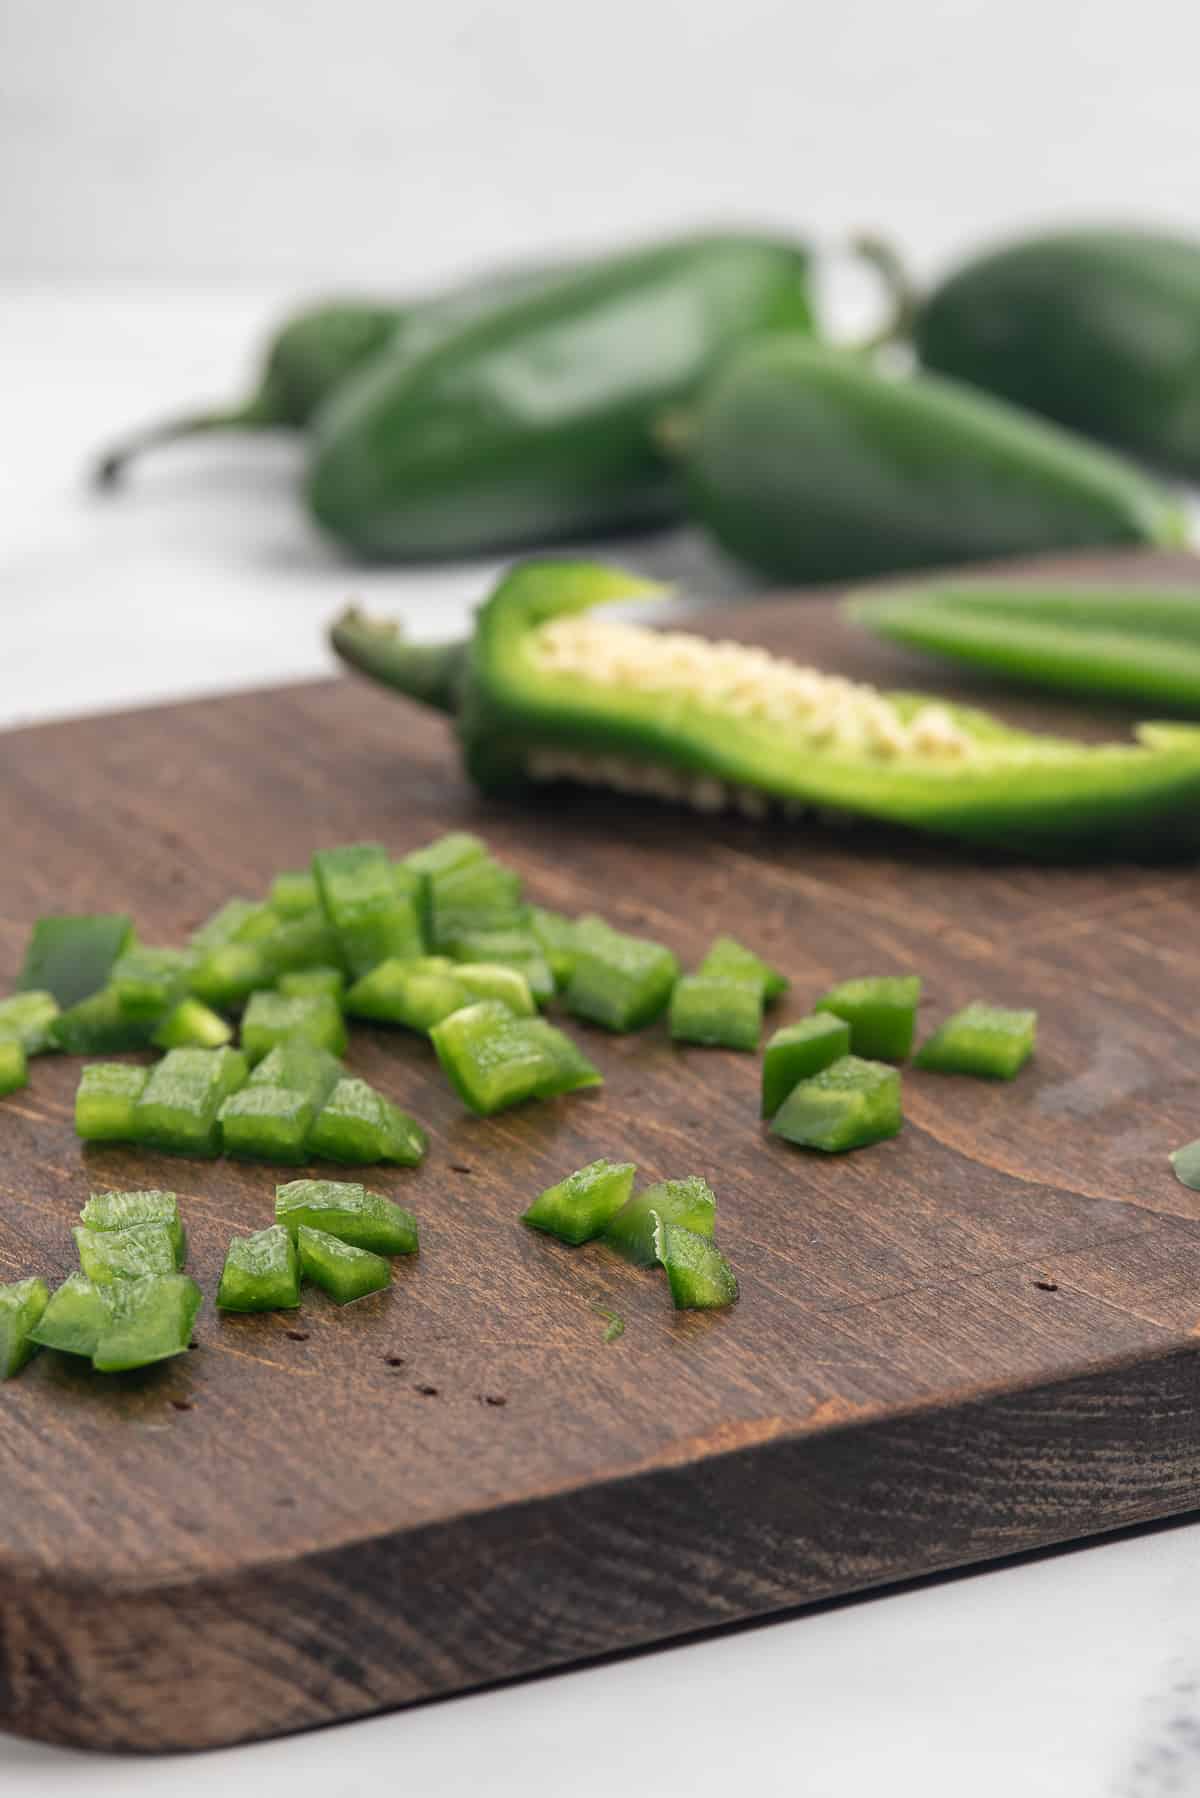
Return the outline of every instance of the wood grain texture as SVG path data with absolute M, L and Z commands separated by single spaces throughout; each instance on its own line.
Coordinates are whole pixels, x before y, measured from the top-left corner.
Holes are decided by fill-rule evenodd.
M 1041 1011 L 1039 1055 L 1012 1086 L 905 1073 L 906 1130 L 895 1141 L 841 1160 L 809 1157 L 767 1137 L 757 1119 L 757 1058 L 669 1045 L 662 1025 L 628 1038 L 577 1029 L 607 1077 L 603 1091 L 479 1121 L 463 1113 L 419 1038 L 356 1030 L 350 1062 L 430 1126 L 428 1164 L 373 1180 L 420 1215 L 422 1256 L 397 1266 L 392 1290 L 342 1312 L 313 1292 L 299 1313 L 220 1319 L 210 1304 L 229 1234 L 271 1218 L 273 1170 L 81 1147 L 70 1128 L 78 1060 L 39 1059 L 29 1088 L 0 1103 L 0 1278 L 70 1271 L 70 1224 L 90 1188 L 165 1185 L 178 1189 L 206 1304 L 193 1354 L 144 1373 L 105 1379 L 49 1353 L 0 1390 L 0 1725 L 51 1740 L 134 1749 L 207 1746 L 324 1723 L 906 1576 L 1188 1509 L 1200 1500 L 1200 1198 L 1172 1180 L 1165 1150 L 1200 1132 L 1197 879 L 1191 868 L 1058 869 L 972 860 L 886 832 L 699 820 L 668 808 L 581 794 L 530 809 L 480 801 L 463 782 L 445 724 L 350 680 L 14 732 L 1 738 L 4 852 L 0 875 L 0 979 L 16 972 L 29 923 L 42 909 L 132 908 L 147 940 L 175 941 L 233 891 L 252 892 L 323 844 L 370 835 L 403 852 L 449 827 L 481 830 L 542 901 L 662 937 L 692 964 L 717 930 L 733 930 L 793 977 L 779 1019 L 800 1015 L 832 980 L 860 972 L 923 971 L 927 1024 L 976 995 Z M 662 1282 L 590 1247 L 573 1252 L 516 1222 L 531 1194 L 598 1154 L 634 1159 L 647 1179 L 702 1171 L 719 1192 L 721 1240 L 741 1279 L 742 1303 L 729 1315 L 674 1315 Z M 723 612 L 704 626 L 886 682 L 978 695 L 982 687 L 848 632 L 825 599 Z M 1114 719 L 1024 699 L 999 706 L 1010 718 L 1099 735 Z M 622 1313 L 626 1333 L 607 1344 L 596 1304 Z

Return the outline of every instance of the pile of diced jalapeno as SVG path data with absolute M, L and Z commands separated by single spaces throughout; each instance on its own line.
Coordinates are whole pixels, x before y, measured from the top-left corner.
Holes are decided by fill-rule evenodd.
M 397 861 L 371 842 L 317 852 L 309 869 L 280 873 L 264 899 L 231 898 L 179 948 L 140 944 L 126 915 L 48 916 L 35 923 L 17 990 L 0 1004 L 0 1096 L 25 1085 L 29 1058 L 48 1051 L 109 1056 L 133 1050 L 162 1050 L 151 1065 L 99 1059 L 84 1067 L 75 1100 L 76 1131 L 86 1142 L 135 1144 L 176 1154 L 276 1162 L 419 1165 L 428 1142 L 417 1120 L 343 1065 L 349 1017 L 425 1034 L 454 1091 L 479 1116 L 601 1085 L 601 1075 L 571 1036 L 540 1014 L 556 996 L 571 1017 L 613 1033 L 641 1030 L 663 1016 L 675 1043 L 756 1052 L 766 1010 L 788 990 L 787 978 L 731 937 L 718 936 L 694 971 L 683 973 L 671 949 L 589 914 L 577 919 L 525 903 L 518 875 L 495 860 L 479 837 L 454 832 Z M 84 1356 L 106 1372 L 140 1366 L 186 1350 L 201 1293 L 182 1270 L 187 1247 L 173 1192 L 94 1194 L 74 1231 L 81 1268 L 51 1294 L 39 1278 L 0 1287 L 0 1379 L 16 1372 L 41 1345 Z M 773 1135 L 805 1148 L 835 1154 L 885 1140 L 902 1129 L 900 1064 L 912 1054 L 921 981 L 911 974 L 846 979 L 765 1043 L 760 1107 Z M 299 1179 L 277 1189 L 275 1224 L 231 1242 L 216 1301 L 224 1312 L 294 1308 L 307 1278 L 343 1305 L 388 1286 L 390 1256 L 417 1252 L 417 1225 L 407 1210 L 357 1184 Z M 523 1222 L 574 1246 L 597 1238 L 636 1266 L 663 1268 L 677 1308 L 720 1309 L 737 1299 L 737 1279 L 713 1241 L 717 1201 L 704 1178 L 667 1179 L 635 1191 L 635 1165 L 599 1160 L 544 1191 L 525 1212 Z M 1037 1014 L 974 1001 L 942 1023 L 916 1052 L 916 1068 L 1009 1080 L 1033 1052 Z M 1176 1155 L 1179 1178 L 1200 1185 L 1200 1143 Z

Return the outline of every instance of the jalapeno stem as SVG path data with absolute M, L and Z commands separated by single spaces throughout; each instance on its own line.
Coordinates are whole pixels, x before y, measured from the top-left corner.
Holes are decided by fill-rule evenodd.
M 242 405 L 228 409 L 176 415 L 131 433 L 106 450 L 95 462 L 91 475 L 91 484 L 100 489 L 112 488 L 122 480 L 131 462 L 153 449 L 194 437 L 227 430 L 252 430 L 283 423 L 266 395 L 258 394 Z
M 858 347 L 864 351 L 873 351 L 911 338 L 920 304 L 920 293 L 900 255 L 889 242 L 869 231 L 852 236 L 848 246 L 852 255 L 869 266 L 880 279 L 889 308 L 875 332 Z
M 459 708 L 460 686 L 465 667 L 468 645 L 464 642 L 436 644 L 415 644 L 408 641 L 393 621 L 372 621 L 352 606 L 331 626 L 331 644 L 342 660 L 384 684 L 435 709 L 455 716 Z

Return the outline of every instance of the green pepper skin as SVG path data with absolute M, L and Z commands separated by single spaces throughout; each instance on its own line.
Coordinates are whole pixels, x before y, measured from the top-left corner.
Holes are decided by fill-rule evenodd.
M 750 236 L 701 236 L 616 256 L 468 326 L 419 359 L 381 359 L 339 389 L 316 420 L 307 492 L 314 516 L 327 531 L 359 553 L 379 558 L 434 558 L 554 540 L 573 534 L 658 524 L 679 514 L 682 496 L 677 474 L 655 438 L 662 417 L 689 400 L 734 345 L 764 331 L 812 331 L 807 254 L 801 246 Z
M 1134 544 L 1178 545 L 1185 540 L 1184 514 L 1171 496 L 1132 465 L 1006 403 L 936 375 L 897 379 L 882 375 L 860 354 L 781 337 L 752 345 L 733 359 L 703 396 L 684 448 L 692 510 L 726 552 L 768 576 L 801 582 L 819 582 L 1076 547 Z
M 1009 582 L 974 578 L 884 586 L 848 596 L 844 606 L 853 620 L 886 639 L 948 659 L 961 661 L 1039 688 L 1158 707 L 1176 713 L 1200 716 L 1200 586 L 1163 587 Z
M 954 764 L 903 757 L 887 762 L 790 743 L 785 733 L 692 701 L 664 706 L 657 694 L 545 673 L 527 655 L 529 634 L 551 619 L 619 600 L 662 596 L 660 585 L 603 565 L 543 560 L 516 566 L 480 610 L 465 660 L 458 728 L 467 770 L 485 792 L 538 792 L 531 765 L 541 753 L 613 759 L 677 781 L 684 797 L 696 782 L 715 783 L 789 808 L 814 807 L 910 828 L 955 841 L 1053 859 L 1178 856 L 1200 847 L 1200 731 L 1179 725 L 1142 724 L 1134 741 L 1095 745 L 1011 730 L 983 711 L 947 706 L 950 717 L 980 745 L 978 757 Z M 408 691 L 395 664 L 386 684 Z M 917 696 L 899 695 L 900 706 L 913 706 Z
M 1194 479 L 1200 475 L 1200 241 L 1146 231 L 1078 228 L 1011 244 L 981 255 L 956 271 L 926 298 L 915 323 L 915 345 L 923 364 Z

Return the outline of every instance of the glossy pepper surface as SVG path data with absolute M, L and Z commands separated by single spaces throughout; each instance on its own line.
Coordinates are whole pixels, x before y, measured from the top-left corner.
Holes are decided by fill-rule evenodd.
M 1193 478 L 1200 477 L 1200 240 L 1147 231 L 1093 228 L 1062 231 L 998 248 L 973 259 L 933 290 L 918 309 L 915 343 L 923 364 Z
M 661 416 L 690 398 L 734 345 L 762 332 L 812 330 L 807 253 L 798 245 L 751 236 L 724 235 L 692 238 L 603 260 L 550 288 L 478 320 L 416 360 L 380 359 L 338 390 L 317 419 L 307 491 L 315 517 L 329 532 L 361 553 L 401 559 L 452 555 L 561 538 L 570 534 L 662 522 L 681 510 L 681 482 L 654 438 Z
M 851 617 L 883 638 L 1003 675 L 1006 679 L 1089 698 L 1114 699 L 1194 716 L 1200 714 L 1200 587 L 1028 582 L 975 578 L 887 586 L 850 595 L 845 603 Z
M 1186 541 L 1186 516 L 1174 497 L 1130 463 L 1002 400 L 937 375 L 896 378 L 878 372 L 864 355 L 778 336 L 750 346 L 732 360 L 705 392 L 681 438 L 692 512 L 729 554 L 769 576 L 802 582 L 835 581 L 894 571 L 1075 547 L 1133 544 L 1178 545 Z
M 1162 724 L 1138 726 L 1136 742 L 1094 745 L 1011 729 L 989 714 L 912 694 L 889 695 L 747 647 L 609 621 L 595 611 L 605 603 L 662 594 L 657 585 L 597 564 L 544 561 L 519 566 L 504 578 L 479 613 L 453 702 L 467 769 L 488 792 L 536 792 L 543 782 L 573 781 L 684 801 L 705 812 L 733 807 L 763 818 L 817 808 L 914 828 L 943 837 L 1052 858 L 1179 854 L 1200 843 L 1200 731 Z M 354 617 L 334 631 L 338 650 L 399 691 L 410 692 L 406 646 L 394 631 Z M 371 654 L 355 653 L 366 635 Z

